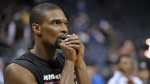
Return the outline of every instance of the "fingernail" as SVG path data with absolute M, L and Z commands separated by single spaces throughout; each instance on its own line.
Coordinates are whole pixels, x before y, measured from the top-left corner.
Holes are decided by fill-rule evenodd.
M 67 46 L 72 47 L 74 45 L 69 45 Z
M 66 42 L 66 44 L 69 44 L 71 42 Z
M 65 39 L 65 41 L 68 41 L 68 39 Z
M 72 35 L 67 35 L 69 37 Z

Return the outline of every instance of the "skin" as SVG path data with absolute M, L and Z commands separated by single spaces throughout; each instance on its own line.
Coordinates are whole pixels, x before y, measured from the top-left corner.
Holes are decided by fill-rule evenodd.
M 150 45 L 150 39 L 149 37 L 146 41 L 146 43 L 149 47 Z
M 83 43 L 82 43 L 77 35 L 73 34 L 74 35 L 68 35 L 68 38 L 64 40 L 68 42 L 65 42 L 69 45 L 68 46 L 75 49 L 77 53 L 76 54 L 77 60 L 75 62 L 75 69 L 77 73 L 77 78 L 78 84 L 90 84 L 90 81 L 88 77 L 86 64 L 85 63 L 83 59 L 84 53 L 84 48 L 85 50 Z
M 149 46 L 148 50 L 145 50 L 144 53 L 145 56 L 150 59 L 150 38 L 147 38 L 146 42 L 146 46 L 147 44 Z
M 134 82 L 130 79 L 131 73 L 132 75 L 133 67 L 132 60 L 128 57 L 122 57 L 119 64 L 118 65 L 119 70 L 123 72 L 124 76 L 126 76 L 128 79 L 127 83 L 130 84 L 134 84 Z
M 132 75 L 133 67 L 132 62 L 130 58 L 126 57 L 122 57 L 120 63 L 118 65 L 119 70 L 123 72 L 123 73 L 127 78 L 130 77 L 131 73 Z
M 47 61 L 55 60 L 56 58 L 56 50 L 59 46 L 62 50 L 63 54 L 65 58 L 65 62 L 64 69 L 63 69 L 60 81 L 60 84 L 73 84 L 74 82 L 74 67 L 76 67 L 78 84 L 88 84 L 90 83 L 87 75 L 86 67 L 85 63 L 83 59 L 84 53 L 84 46 L 77 35 L 73 34 L 74 35 L 68 35 L 68 30 L 66 24 L 68 22 L 62 10 L 58 9 L 54 9 L 56 10 L 47 11 L 46 13 L 46 17 L 43 22 L 42 24 L 35 24 L 37 23 L 32 24 L 32 29 L 34 32 L 35 39 L 35 43 L 34 48 L 30 51 L 34 54 L 40 58 Z M 5 79 L 5 84 L 37 84 L 37 83 L 34 76 L 26 69 L 22 67 L 19 65 L 13 63 L 9 65 L 6 67 L 4 75 Z M 61 37 L 65 38 L 67 39 L 62 39 Z M 24 75 L 21 74 L 24 73 Z

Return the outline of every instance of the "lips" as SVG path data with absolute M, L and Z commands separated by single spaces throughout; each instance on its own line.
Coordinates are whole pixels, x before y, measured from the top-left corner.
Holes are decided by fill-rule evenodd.
M 67 35 L 63 35 L 58 38 L 61 40 L 65 40 L 67 37 Z

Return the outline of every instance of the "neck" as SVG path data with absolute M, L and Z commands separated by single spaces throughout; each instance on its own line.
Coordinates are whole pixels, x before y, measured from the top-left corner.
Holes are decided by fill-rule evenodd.
M 53 46 L 49 47 L 42 45 L 38 45 L 43 43 L 39 43 L 35 42 L 34 48 L 30 51 L 38 57 L 46 61 L 53 60 L 57 59 L 56 58 L 56 48 L 52 47 Z

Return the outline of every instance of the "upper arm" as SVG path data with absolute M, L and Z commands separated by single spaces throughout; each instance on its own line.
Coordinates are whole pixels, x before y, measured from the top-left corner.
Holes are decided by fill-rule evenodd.
M 32 73 L 30 71 L 23 67 L 17 64 L 13 63 L 9 65 L 8 65 L 5 70 L 4 73 L 4 78 L 5 84 L 37 84 L 36 80 Z

